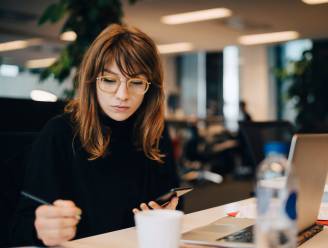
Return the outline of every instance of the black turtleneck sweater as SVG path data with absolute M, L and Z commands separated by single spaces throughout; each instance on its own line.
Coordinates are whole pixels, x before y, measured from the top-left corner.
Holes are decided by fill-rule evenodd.
M 147 158 L 142 151 L 136 149 L 133 143 L 133 126 L 134 118 L 132 117 L 125 121 L 118 122 L 102 115 L 101 121 L 104 128 L 111 128 L 111 138 L 107 156 L 91 161 L 87 160 L 88 154 L 82 149 L 77 137 L 73 141 L 73 125 L 67 113 L 49 121 L 42 131 L 34 144 L 27 160 L 26 170 L 23 190 L 35 195 L 49 202 L 53 202 L 57 199 L 64 199 L 71 200 L 82 209 L 82 219 L 78 225 L 76 238 L 80 238 L 134 226 L 132 209 L 139 206 L 140 202 L 147 202 L 154 199 L 171 188 L 178 186 L 178 179 L 174 161 L 173 161 L 171 144 L 167 132 L 164 132 L 160 142 L 160 151 L 166 155 L 164 164 L 159 164 Z M 36 232 L 34 227 L 35 209 L 40 205 L 28 199 L 21 197 L 17 210 L 12 230 L 12 237 L 13 245 L 42 245 L 41 241 L 37 239 Z

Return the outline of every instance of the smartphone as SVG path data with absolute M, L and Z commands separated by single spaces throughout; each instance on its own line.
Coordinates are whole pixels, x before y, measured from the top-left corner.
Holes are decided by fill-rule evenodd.
M 180 187 L 178 188 L 173 188 L 168 192 L 164 194 L 157 198 L 156 198 L 155 202 L 159 204 L 159 205 L 163 207 L 164 206 L 169 203 L 172 198 L 176 196 L 177 197 L 179 197 L 189 192 L 194 189 L 191 187 Z

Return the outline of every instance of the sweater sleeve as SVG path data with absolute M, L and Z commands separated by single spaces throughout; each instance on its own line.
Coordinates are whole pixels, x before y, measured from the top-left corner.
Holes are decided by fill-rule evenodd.
M 23 190 L 44 200 L 51 203 L 57 199 L 65 197 L 65 190 L 67 179 L 65 175 L 69 174 L 70 153 L 69 139 L 69 126 L 67 122 L 63 117 L 59 116 L 49 121 L 40 133 L 33 145 L 26 161 L 25 174 L 22 191 Z M 18 204 L 12 225 L 11 232 L 11 244 L 18 246 L 43 245 L 41 241 L 37 237 L 34 225 L 35 217 L 35 210 L 40 204 L 21 196 Z

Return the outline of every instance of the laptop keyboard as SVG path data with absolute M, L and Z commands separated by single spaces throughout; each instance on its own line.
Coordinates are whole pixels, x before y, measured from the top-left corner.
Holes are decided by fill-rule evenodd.
M 219 239 L 216 241 L 221 241 L 223 240 L 227 242 L 232 242 L 249 243 L 253 243 L 254 239 L 253 225 L 251 226 L 250 226 L 240 230 L 240 231 L 234 233 Z

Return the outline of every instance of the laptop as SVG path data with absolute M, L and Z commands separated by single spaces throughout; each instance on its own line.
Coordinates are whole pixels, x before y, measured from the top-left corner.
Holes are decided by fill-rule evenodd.
M 325 183 L 328 170 L 328 134 L 299 134 L 293 136 L 288 159 L 291 165 L 291 169 L 298 179 L 298 185 L 299 191 L 298 196 L 297 209 L 298 213 L 297 226 L 300 233 L 315 225 L 318 215 L 322 197 L 324 192 Z M 192 244 L 208 245 L 220 247 L 254 247 L 254 235 L 253 228 L 255 223 L 254 219 L 228 217 L 218 219 L 214 222 L 202 227 L 194 229 L 186 233 L 182 234 L 182 242 Z M 291 179 L 287 177 L 287 182 Z

